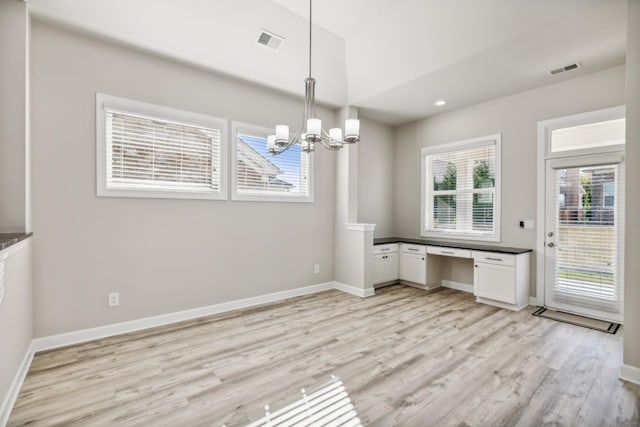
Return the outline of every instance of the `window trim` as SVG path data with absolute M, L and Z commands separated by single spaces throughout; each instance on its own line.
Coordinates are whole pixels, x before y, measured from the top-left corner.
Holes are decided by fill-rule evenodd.
M 211 116 L 163 106 L 122 98 L 96 92 L 96 193 L 98 197 L 164 198 L 179 199 L 228 200 L 227 180 L 227 166 L 228 124 L 226 119 Z M 172 191 L 136 189 L 119 189 L 107 188 L 107 167 L 108 150 L 106 122 L 106 108 L 117 109 L 134 114 L 140 114 L 181 123 L 220 129 L 220 146 L 219 187 L 218 192 L 192 191 Z
M 435 238 L 453 240 L 471 240 L 493 242 L 501 242 L 501 133 L 449 143 L 423 147 L 421 151 L 421 182 L 420 237 Z M 425 160 L 425 156 L 485 146 L 495 144 L 495 170 L 494 205 L 494 233 L 490 234 L 480 234 L 461 232 L 457 232 L 434 231 L 426 229 L 426 182 L 427 168 Z
M 231 200 L 238 201 L 278 202 L 295 203 L 310 203 L 314 202 L 314 155 L 309 155 L 309 196 L 295 195 L 286 196 L 282 195 L 239 194 L 237 188 L 237 142 L 236 140 L 238 132 L 266 138 L 270 134 L 274 133 L 273 129 L 248 123 L 233 121 L 231 127 L 231 135 L 230 140 L 231 150 L 231 165 L 230 169 L 231 175 Z

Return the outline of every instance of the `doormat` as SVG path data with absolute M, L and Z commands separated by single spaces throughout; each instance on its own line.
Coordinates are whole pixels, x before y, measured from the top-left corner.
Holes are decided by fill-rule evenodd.
M 620 324 L 586 317 L 549 309 L 542 307 L 532 314 L 535 316 L 546 318 L 567 323 L 592 329 L 611 334 L 615 334 L 619 328 Z

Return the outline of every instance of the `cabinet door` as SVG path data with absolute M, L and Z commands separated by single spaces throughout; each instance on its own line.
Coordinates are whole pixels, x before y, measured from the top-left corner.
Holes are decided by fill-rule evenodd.
M 385 274 L 385 263 L 386 259 L 384 258 L 388 255 L 381 254 L 374 255 L 373 278 L 373 285 L 385 282 L 384 276 Z
M 497 265 L 479 262 L 475 262 L 474 275 L 474 282 L 477 296 L 507 303 L 516 304 L 516 293 L 515 268 L 507 266 Z
M 398 279 L 398 253 L 390 253 L 385 255 L 383 277 L 385 282 L 393 281 Z
M 426 255 L 403 253 L 400 255 L 399 278 L 402 280 L 408 281 L 423 285 L 426 285 Z

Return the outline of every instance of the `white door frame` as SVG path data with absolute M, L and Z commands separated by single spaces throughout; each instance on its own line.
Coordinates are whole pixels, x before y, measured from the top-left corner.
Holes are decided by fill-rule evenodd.
M 545 242 L 546 218 L 546 160 L 555 158 L 597 154 L 615 151 L 615 146 L 592 148 L 555 153 L 551 153 L 551 132 L 556 129 L 603 121 L 625 118 L 625 106 L 618 106 L 599 110 L 562 117 L 538 122 L 537 141 L 537 209 L 536 254 L 536 305 L 545 306 Z

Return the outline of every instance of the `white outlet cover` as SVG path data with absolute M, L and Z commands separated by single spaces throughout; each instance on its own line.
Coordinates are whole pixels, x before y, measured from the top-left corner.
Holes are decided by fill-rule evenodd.
M 108 294 L 108 305 L 109 307 L 118 306 L 119 304 L 119 293 L 115 292 Z
M 527 229 L 533 229 L 534 227 L 534 220 L 525 220 L 524 223 L 524 228 Z

